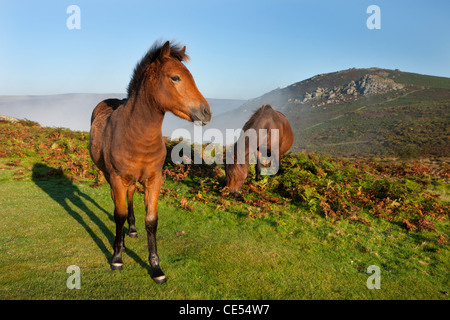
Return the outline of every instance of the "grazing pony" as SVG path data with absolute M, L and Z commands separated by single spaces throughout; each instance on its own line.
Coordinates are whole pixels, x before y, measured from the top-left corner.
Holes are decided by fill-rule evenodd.
M 225 165 L 226 173 L 226 184 L 231 194 L 235 196 L 240 196 L 239 192 L 247 178 L 249 165 L 251 155 L 256 154 L 256 180 L 260 180 L 261 170 L 261 166 L 267 166 L 262 161 L 262 153 L 269 155 L 278 169 L 280 157 L 287 152 L 293 143 L 293 133 L 290 125 L 286 117 L 281 113 L 275 110 L 269 105 L 264 105 L 256 111 L 245 124 L 242 133 L 234 147 L 234 154 L 233 163 Z M 240 143 L 245 145 L 245 157 L 238 158 L 239 147 Z M 249 135 L 246 135 L 252 128 L 256 134 L 256 141 L 251 141 Z M 273 133 L 273 129 L 278 130 L 278 135 Z M 274 150 L 271 146 L 275 146 Z
M 146 212 L 145 221 L 148 242 L 149 260 L 152 270 L 152 277 L 157 284 L 165 282 L 166 278 L 159 265 L 156 242 L 157 220 L 157 203 L 162 183 L 162 167 L 167 153 L 161 130 L 165 113 L 169 111 L 181 118 L 204 125 L 210 122 L 212 114 L 209 104 L 197 88 L 192 75 L 182 62 L 189 59 L 185 52 L 185 48 L 167 41 L 163 44 L 156 42 L 136 66 L 127 90 L 128 96 L 126 100 L 108 99 L 100 102 L 92 112 L 89 148 L 90 156 L 95 164 L 103 173 L 111 188 L 111 194 L 114 205 L 114 217 L 116 225 L 116 235 L 113 247 L 114 253 L 111 262 L 111 269 L 121 269 L 123 265 L 122 254 L 124 247 L 124 223 L 128 219 L 129 227 L 129 235 L 133 237 L 137 236 L 133 206 L 133 196 L 137 181 L 144 185 L 144 199 Z

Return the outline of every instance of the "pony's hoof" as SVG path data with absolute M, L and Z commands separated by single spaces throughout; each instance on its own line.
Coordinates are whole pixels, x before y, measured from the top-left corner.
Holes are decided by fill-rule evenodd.
M 167 280 L 165 275 L 160 275 L 162 276 L 152 277 L 152 279 L 156 282 L 154 283 L 161 284 L 162 284 L 166 282 Z
M 123 263 L 111 263 L 111 269 L 114 270 L 122 270 L 123 268 Z
M 123 263 L 122 258 L 120 255 L 112 258 L 111 265 L 111 269 L 114 270 L 122 270 L 123 266 Z
M 166 282 L 166 277 L 163 271 L 158 267 L 153 268 L 151 277 L 157 284 L 161 284 Z
M 132 226 L 129 226 L 128 233 L 129 237 L 134 238 L 138 237 L 137 236 L 137 230 L 135 226 L 134 225 L 130 225 Z

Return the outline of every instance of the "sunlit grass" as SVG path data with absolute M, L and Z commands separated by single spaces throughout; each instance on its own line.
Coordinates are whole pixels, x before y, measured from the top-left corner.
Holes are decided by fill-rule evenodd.
M 142 194 L 135 196 L 138 238 L 126 238 L 125 265 L 123 271 L 111 271 L 108 262 L 112 254 L 111 244 L 114 234 L 112 207 L 108 187 L 91 188 L 86 184 L 74 184 L 55 178 L 36 183 L 29 172 L 24 180 L 16 181 L 12 180 L 14 170 L 2 169 L 0 173 L 0 201 L 2 213 L 0 217 L 0 286 L 2 299 L 423 299 L 446 299 L 448 290 L 448 248 L 436 244 L 436 234 L 425 231 L 408 234 L 400 227 L 381 220 L 372 220 L 372 227 L 344 220 L 335 223 L 287 205 L 278 225 L 276 217 L 248 218 L 239 209 L 215 210 L 212 204 L 195 203 L 195 210 L 186 210 L 178 208 L 178 199 L 162 196 L 160 200 L 158 242 L 161 264 L 169 279 L 165 285 L 155 285 L 148 274 L 148 269 Z M 366 286 L 368 275 L 365 271 L 369 265 L 378 265 L 381 269 L 381 290 L 369 290 Z M 81 269 L 81 290 L 69 290 L 66 285 L 68 275 L 65 270 L 71 265 L 78 265 Z M 168 181 L 164 187 L 186 192 L 186 186 Z M 440 228 L 449 229 L 444 223 Z
M 223 188 L 223 168 L 215 166 L 182 167 L 166 163 L 165 180 L 159 202 L 158 253 L 169 282 L 156 285 L 149 276 L 148 251 L 144 223 L 144 203 L 142 193 L 136 193 L 134 201 L 139 238 L 125 238 L 124 267 L 123 271 L 112 271 L 109 265 L 115 233 L 112 202 L 108 186 L 95 171 L 87 153 L 87 134 L 61 129 L 41 128 L 27 122 L 31 127 L 2 124 L 0 149 L 0 299 L 448 299 L 450 259 L 448 245 L 450 230 L 447 212 L 439 212 L 448 208 L 448 183 L 437 179 L 439 173 L 430 172 L 420 163 L 381 164 L 373 162 L 352 162 L 311 154 L 285 155 L 283 175 L 265 177 L 259 182 L 249 181 L 243 188 L 244 202 L 229 198 Z M 79 265 L 81 272 L 81 289 L 68 290 L 66 283 L 69 275 L 66 271 L 70 265 Z M 377 265 L 381 272 L 381 290 L 369 290 L 365 284 L 368 278 L 367 267 Z M 416 222 L 425 218 L 432 224 L 405 230 L 404 221 Z M 428 207 L 435 211 L 422 211 Z M 429 196 L 429 191 L 439 196 Z

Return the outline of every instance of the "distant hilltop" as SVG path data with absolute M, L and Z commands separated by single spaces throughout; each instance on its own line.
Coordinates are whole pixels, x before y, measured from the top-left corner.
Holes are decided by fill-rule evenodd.
M 305 80 L 290 85 L 284 88 L 278 88 L 254 99 L 250 99 L 237 110 L 214 117 L 211 123 L 221 130 L 228 128 L 241 128 L 255 110 L 265 104 L 270 104 L 277 110 L 285 114 L 292 125 L 295 137 L 292 151 L 307 150 L 337 156 L 351 157 L 358 156 L 371 157 L 375 156 L 404 157 L 447 157 L 450 144 L 448 133 L 450 101 L 450 78 L 432 76 L 379 68 L 354 68 L 346 70 L 317 75 Z
M 326 104 L 337 104 L 354 101 L 365 97 L 388 93 L 392 91 L 399 92 L 403 89 L 434 88 L 450 89 L 450 80 L 449 78 L 424 75 L 400 71 L 399 69 L 392 70 L 377 68 L 352 68 L 352 69 L 317 75 L 310 78 L 293 84 L 281 89 L 278 88 L 254 99 L 251 99 L 242 107 L 250 109 L 258 107 L 264 103 L 269 103 L 284 109 L 290 106 L 299 105 L 307 105 L 313 107 Z
M 0 115 L 0 121 L 7 121 L 15 123 L 19 121 L 19 119 L 9 116 L 4 115 Z

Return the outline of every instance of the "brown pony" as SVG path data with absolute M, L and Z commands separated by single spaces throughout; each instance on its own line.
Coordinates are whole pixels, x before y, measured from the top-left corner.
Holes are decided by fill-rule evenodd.
M 241 135 L 238 141 L 234 146 L 234 154 L 233 163 L 225 165 L 227 186 L 232 195 L 240 197 L 239 192 L 247 178 L 250 159 L 251 154 L 256 154 L 256 180 L 260 180 L 261 170 L 261 166 L 265 166 L 262 162 L 261 153 L 268 154 L 279 167 L 279 158 L 287 152 L 293 143 L 293 133 L 290 125 L 286 117 L 281 113 L 275 110 L 269 105 L 264 105 L 256 111 L 245 124 Z M 245 157 L 239 162 L 237 155 L 239 142 L 244 143 L 243 139 L 245 139 Z M 274 145 L 279 147 L 274 150 L 271 149 L 271 129 L 278 129 L 278 139 Z M 247 135 L 250 129 L 254 129 L 256 133 L 256 145 L 252 145 L 251 141 Z M 274 134 L 273 139 L 277 138 Z M 261 132 L 260 129 L 266 129 Z
M 152 278 L 158 283 L 164 283 L 166 278 L 159 265 L 156 242 L 157 220 L 157 203 L 162 181 L 162 169 L 166 154 L 166 148 L 162 135 L 161 128 L 165 113 L 170 111 L 179 117 L 191 121 L 199 121 L 204 125 L 210 122 L 212 114 L 209 104 L 197 88 L 192 75 L 182 62 L 189 59 L 185 52 L 185 48 L 167 41 L 163 44 L 156 42 L 148 52 L 136 66 L 128 88 L 128 98 L 122 100 L 110 99 L 100 102 L 92 112 L 89 149 L 92 160 L 103 173 L 111 188 L 111 195 L 115 206 L 114 215 L 116 226 L 116 235 L 113 247 L 114 253 L 111 262 L 111 269 L 121 269 L 123 265 L 122 254 L 124 247 L 124 222 L 128 219 L 129 227 L 129 235 L 133 237 L 137 236 L 133 206 L 133 198 L 136 182 L 140 182 L 144 187 L 144 199 L 146 211 L 145 224 L 147 234 L 149 253 L 149 260 L 152 270 Z

